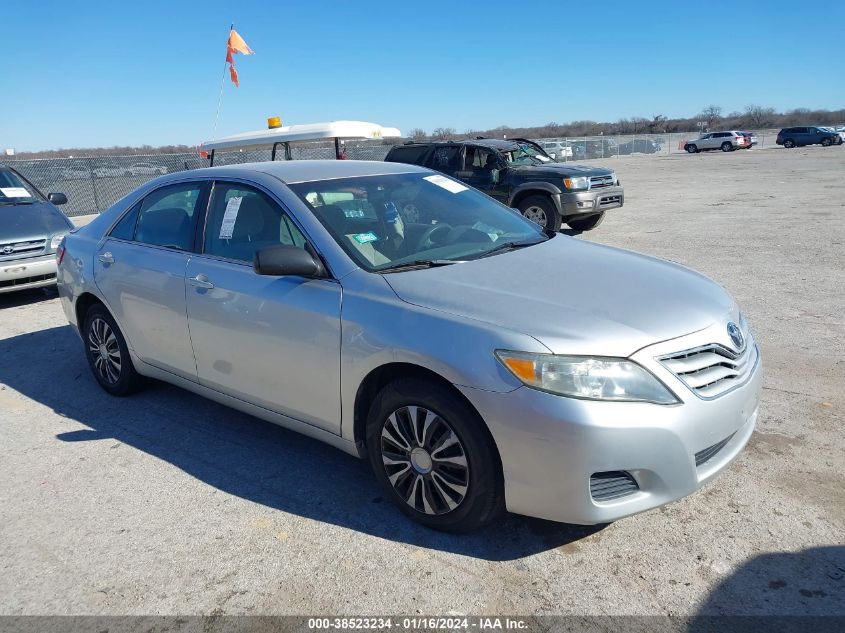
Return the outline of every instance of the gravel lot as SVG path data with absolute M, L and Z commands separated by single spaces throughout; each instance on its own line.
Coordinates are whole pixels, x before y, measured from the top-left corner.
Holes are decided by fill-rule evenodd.
M 110 398 L 97 387 L 53 293 L 35 292 L 0 297 L 0 614 L 192 614 L 197 613 L 498 614 L 845 614 L 845 438 L 842 433 L 845 395 L 845 147 L 611 159 L 626 187 L 626 206 L 581 238 L 629 248 L 684 263 L 718 280 L 738 298 L 756 332 L 764 358 L 765 384 L 758 427 L 746 451 L 716 482 L 678 503 L 601 528 L 569 526 L 510 516 L 486 531 L 459 538 L 435 533 L 411 524 L 381 496 L 367 465 L 319 443 L 160 383 L 129 399 Z

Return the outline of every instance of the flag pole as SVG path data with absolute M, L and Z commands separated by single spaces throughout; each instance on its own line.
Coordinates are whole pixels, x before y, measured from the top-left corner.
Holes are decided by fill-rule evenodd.
M 216 134 L 221 107 L 225 82 L 226 70 L 227 61 L 224 61 L 223 71 L 221 79 L 219 94 L 216 112 L 213 129 L 212 140 L 216 140 Z M 234 29 L 234 23 L 231 23 L 229 35 Z

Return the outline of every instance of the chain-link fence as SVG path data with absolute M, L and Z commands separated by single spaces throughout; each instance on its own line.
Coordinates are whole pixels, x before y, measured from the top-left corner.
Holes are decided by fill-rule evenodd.
M 173 154 L 91 157 L 59 159 L 9 160 L 4 161 L 16 169 L 44 193 L 61 192 L 67 195 L 69 203 L 61 208 L 68 216 L 75 216 L 98 213 L 145 182 L 160 175 L 207 166 L 209 162 L 195 153 Z M 607 160 L 630 155 L 663 155 L 683 153 L 684 142 L 698 137 L 697 133 L 673 133 L 650 135 L 644 134 L 536 139 L 547 151 L 562 161 Z M 362 141 L 358 142 L 346 142 L 343 146 L 346 160 L 383 160 L 392 145 Z M 335 159 L 334 142 L 301 143 L 291 146 L 291 159 Z M 228 165 L 271 160 L 271 150 L 216 152 L 214 165 Z M 770 147 L 775 145 L 776 129 L 757 133 L 757 147 Z M 281 150 L 276 160 L 284 158 Z

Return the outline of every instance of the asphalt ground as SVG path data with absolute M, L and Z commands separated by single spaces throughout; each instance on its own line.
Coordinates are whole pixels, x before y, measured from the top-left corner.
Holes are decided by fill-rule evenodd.
M 463 537 L 441 534 L 413 525 L 383 498 L 366 464 L 319 443 L 158 382 L 127 400 L 110 397 L 97 387 L 53 293 L 40 291 L 0 296 L 0 614 L 648 614 L 845 615 L 845 439 L 842 432 L 845 397 L 845 147 L 803 149 L 620 158 L 613 161 L 626 189 L 626 206 L 610 213 L 601 227 L 578 238 L 624 247 L 683 263 L 720 281 L 743 306 L 761 347 L 765 376 L 758 427 L 745 451 L 716 481 L 680 502 L 602 527 L 569 526 L 508 515 L 491 528 Z

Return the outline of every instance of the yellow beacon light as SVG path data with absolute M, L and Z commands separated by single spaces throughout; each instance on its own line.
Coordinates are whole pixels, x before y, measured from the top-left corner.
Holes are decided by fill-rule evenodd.
M 272 116 L 267 118 L 268 129 L 278 128 L 282 126 L 282 122 L 280 117 L 276 116 Z

